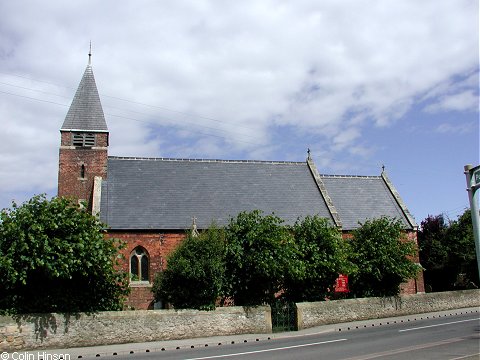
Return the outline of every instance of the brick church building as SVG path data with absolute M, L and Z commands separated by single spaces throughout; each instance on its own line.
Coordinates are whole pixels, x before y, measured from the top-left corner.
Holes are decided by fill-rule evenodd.
M 401 220 L 410 239 L 417 242 L 417 225 L 384 171 L 378 176 L 321 175 L 310 155 L 302 162 L 272 161 L 256 161 L 117 157 L 108 155 L 109 134 L 90 62 L 85 71 L 60 131 L 61 139 L 59 154 L 58 196 L 69 196 L 85 201 L 89 209 L 108 225 L 108 235 L 125 241 L 127 245 L 122 251 L 125 259 L 123 267 L 130 275 L 131 294 L 127 305 L 137 309 L 148 309 L 154 306 L 151 288 L 155 274 L 164 268 L 166 256 L 185 238 L 186 229 L 191 228 L 193 218 L 199 230 L 206 228 L 213 221 L 222 226 L 241 211 L 259 209 L 268 214 L 273 212 L 289 224 L 308 215 L 318 215 L 327 218 L 347 236 L 360 222 L 382 216 L 394 217 Z M 423 275 L 402 286 L 403 293 L 424 292 Z

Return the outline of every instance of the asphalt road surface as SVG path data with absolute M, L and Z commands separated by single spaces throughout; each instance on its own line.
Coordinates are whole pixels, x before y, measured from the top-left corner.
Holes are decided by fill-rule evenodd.
M 339 359 L 357 360 L 376 359 L 402 360 L 429 359 L 441 360 L 480 359 L 480 315 L 478 311 L 463 313 L 441 315 L 418 318 L 390 321 L 377 320 L 373 323 L 360 323 L 338 328 L 333 331 L 309 334 L 287 333 L 283 336 L 239 343 L 224 343 L 184 347 L 177 349 L 156 350 L 130 353 L 120 353 L 116 355 L 100 356 L 100 360 L 125 360 L 182 359 L 186 360 L 223 359 L 243 360 L 248 359 L 293 359 L 297 360 L 318 359 L 334 360 Z

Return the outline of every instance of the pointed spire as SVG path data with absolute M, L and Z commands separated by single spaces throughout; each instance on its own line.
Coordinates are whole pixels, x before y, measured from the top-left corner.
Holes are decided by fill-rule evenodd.
M 89 58 L 89 64 L 86 68 L 63 124 L 61 130 L 68 131 L 81 131 L 104 132 L 108 132 L 108 128 L 105 119 L 92 68 L 90 64 L 91 51 L 90 49 Z

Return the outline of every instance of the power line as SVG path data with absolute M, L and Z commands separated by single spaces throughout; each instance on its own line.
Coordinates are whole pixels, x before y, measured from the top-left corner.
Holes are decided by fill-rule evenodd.
M 215 128 L 183 120 L 183 123 L 191 124 L 197 127 L 228 133 L 232 133 L 239 136 L 248 137 L 261 142 L 261 139 L 249 135 L 238 133 L 223 129 Z M 135 118 L 133 117 L 115 114 L 109 112 L 105 112 L 105 115 L 142 123 L 154 126 L 165 126 L 156 122 Z M 0 90 L 0 93 L 2 93 L 31 100 L 67 107 L 70 105 L 56 102 L 13 93 Z M 185 128 L 181 128 L 182 130 L 190 133 L 213 137 L 224 140 L 229 140 L 228 136 L 216 134 Z M 69 97 L 16 85 L 0 82 L 0 84 L 5 84 L 7 85 L 51 95 L 58 96 L 69 100 Z M 146 116 L 150 116 L 150 114 L 133 110 L 119 108 L 107 105 L 106 108 L 117 109 L 122 111 L 126 111 Z M 356 165 L 361 165 L 366 168 L 381 168 L 375 164 L 368 162 L 358 162 L 357 160 Z M 263 146 L 264 144 L 257 142 L 238 139 L 234 140 L 238 142 L 258 146 Z M 330 162 L 339 162 L 339 159 L 330 157 Z M 327 168 L 332 167 L 332 163 L 326 165 Z M 126 100 L 124 101 L 135 103 L 134 101 Z M 146 104 L 145 105 L 154 107 L 156 106 Z
M 191 114 L 158 106 L 134 101 L 107 95 L 101 95 L 104 97 L 120 100 L 124 102 L 132 103 L 157 109 L 164 110 L 191 117 L 197 117 L 224 124 L 232 125 L 213 118 Z M 257 137 L 237 132 L 231 130 L 215 128 L 188 121 L 182 120 L 184 123 L 211 130 L 229 133 L 229 132 L 239 136 L 250 138 L 257 141 L 262 141 Z M 69 99 L 66 96 L 27 87 L 4 82 L 0 82 L 1 84 L 26 90 L 38 92 L 44 94 L 51 95 Z M 107 107 L 118 110 L 131 112 L 147 116 L 151 115 L 146 113 L 107 105 Z M 11 75 L 35 81 L 42 82 L 53 85 L 55 84 L 38 80 L 23 76 L 14 74 Z M 259 143 L 248 141 L 240 141 L 242 142 L 256 145 L 260 145 Z M 23 97 L 34 100 L 43 101 L 37 98 L 32 98 L 24 95 Z M 236 125 L 237 129 L 238 127 L 251 130 L 251 129 L 241 125 Z M 4 93 L 16 96 L 21 96 L 21 95 L 1 91 Z M 135 121 L 140 121 L 137 119 L 130 119 Z M 156 124 L 153 122 L 147 122 L 150 124 Z M 130 118 L 124 116 L 123 118 L 129 119 Z M 62 87 L 59 84 L 55 86 Z M 108 115 L 114 116 L 112 113 Z M 201 134 L 207 135 L 207 133 L 203 133 Z M 116 117 L 122 117 L 117 115 Z
M 33 81 L 47 84 L 65 88 L 70 89 L 75 89 L 73 88 L 64 86 L 57 83 L 54 83 L 36 79 L 26 76 L 22 75 L 9 73 L 0 71 L 0 74 L 8 75 L 9 76 L 13 76 L 17 77 L 22 78 Z
M 109 113 L 106 113 L 106 115 L 114 117 L 126 119 L 151 125 L 157 126 L 161 125 L 159 124 L 151 121 L 138 119 L 133 118 Z M 191 133 L 200 134 L 208 136 L 210 136 L 226 140 L 228 139 L 228 137 L 220 135 L 208 133 L 186 129 L 182 129 L 182 131 L 186 131 Z M 242 140 L 236 139 L 236 141 L 240 142 L 255 145 L 260 146 L 263 144 Z M 225 130 L 210 128 L 211 129 L 219 131 L 223 131 L 227 132 Z M 247 136 L 245 135 L 240 135 L 243 136 Z M 205 127 L 208 128 L 210 127 Z
M 62 104 L 55 102 L 47 100 L 40 99 L 27 96 L 13 93 L 7 92 L 0 90 L 0 93 L 9 94 L 7 95 L 15 96 L 28 99 L 52 104 L 63 106 L 67 107 L 69 105 L 65 104 Z
M 3 93 L 9 95 L 23 98 L 36 101 L 67 107 L 70 106 L 67 104 L 62 104 L 57 102 L 36 98 L 24 95 L 17 94 L 4 91 L 0 90 L 0 93 Z M 151 121 L 143 120 L 125 116 L 108 113 L 105 113 L 105 115 L 134 121 L 139 122 L 145 123 L 150 125 L 159 126 L 160 124 Z M 191 130 L 187 128 L 183 128 L 182 130 L 192 133 L 219 138 L 225 140 L 229 137 L 216 134 L 214 134 L 198 131 Z M 237 139 L 235 141 L 243 143 L 251 144 L 252 145 L 260 146 L 263 144 Z M 195 126 L 208 128 L 217 131 L 229 132 L 227 131 L 229 130 L 217 129 L 200 125 L 194 123 Z M 242 134 L 236 134 L 242 136 L 250 137 L 250 136 Z
M 189 124 L 194 126 L 211 130 L 216 131 L 227 133 L 231 133 L 240 136 L 253 139 L 254 140 L 261 141 L 261 139 L 257 137 L 246 134 L 216 127 L 213 127 L 199 124 L 195 122 L 189 121 L 183 119 L 181 123 L 185 125 Z M 107 105 L 106 104 L 105 108 L 115 109 L 141 115 L 149 117 L 153 115 L 144 112 L 127 109 L 123 109 Z M 159 125 L 159 124 L 151 121 L 141 120 L 128 117 L 129 116 L 115 115 L 108 112 L 109 116 L 121 117 L 127 119 L 131 119 L 135 121 L 144 122 L 150 124 Z M 260 144 L 253 142 L 248 142 L 255 145 L 260 145 Z M 169 122 L 173 122 L 173 120 L 166 120 Z M 156 114 L 157 118 L 162 118 Z M 177 124 L 172 124 L 175 125 Z
M 62 95 L 44 91 L 27 87 L 21 86 L 3 82 L 0 81 L 0 84 L 4 85 L 18 88 L 26 90 L 33 91 L 48 95 L 51 95 L 68 99 L 69 97 Z
M 40 90 L 35 89 L 27 87 L 1 82 L 0 83 L 1 84 L 18 88 L 26 90 L 38 92 L 44 94 L 51 95 L 64 98 L 69 99 L 69 97 Z M 186 123 L 216 131 L 233 132 L 225 129 L 215 128 L 204 125 L 200 125 L 192 122 L 184 121 Z M 124 109 L 108 105 L 104 107 L 125 111 L 148 116 L 149 114 L 146 113 L 128 109 Z M 237 133 L 238 135 L 254 139 L 261 140 L 253 136 L 245 134 Z M 148 106 L 155 108 L 163 109 L 164 108 L 153 106 L 155 105 L 142 104 Z M 124 101 L 133 102 L 133 101 L 123 99 L 114 97 L 110 97 Z M 121 117 L 128 119 L 128 117 L 110 114 L 108 115 L 112 116 Z M 132 120 L 137 121 L 141 121 L 141 120 L 130 118 Z M 177 112 L 184 115 L 187 113 Z M 7 93 L 11 95 L 15 95 L 17 94 Z M 146 122 L 152 124 L 154 122 Z M 16 96 L 21 96 L 20 94 Z M 30 99 L 35 99 L 34 97 Z M 142 103 L 134 102 L 140 104 Z M 214 120 L 213 118 L 209 120 Z
M 185 112 L 169 108 L 136 101 L 114 96 L 99 93 L 100 96 L 113 99 L 118 100 L 125 102 L 144 106 L 154 108 L 179 114 L 187 116 L 200 118 L 220 123 L 227 124 L 227 122 L 211 117 L 206 116 L 202 115 Z M 75 88 L 65 86 L 60 84 L 39 80 L 29 77 L 16 74 L 5 73 L 0 71 L 0 75 L 1 74 L 27 79 L 33 81 L 47 84 L 68 89 L 73 89 Z M 29 88 L 11 84 L 0 82 L 3 84 L 40 92 L 57 96 L 65 97 L 64 96 L 50 93 L 39 90 Z M 236 124 L 235 126 L 244 128 L 248 130 L 252 130 L 251 128 L 243 125 Z

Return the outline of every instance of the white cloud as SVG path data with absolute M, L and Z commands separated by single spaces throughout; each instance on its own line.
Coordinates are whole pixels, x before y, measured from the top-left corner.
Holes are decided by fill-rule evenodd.
M 468 90 L 460 93 L 442 96 L 438 98 L 436 102 L 425 107 L 425 111 L 432 113 L 437 113 L 443 111 L 478 111 L 479 105 L 479 99 L 478 95 L 472 90 Z
M 467 123 L 457 124 L 445 123 L 441 123 L 443 124 L 438 125 L 436 129 L 437 133 L 450 134 L 463 134 L 475 131 L 475 126 L 474 128 L 473 124 Z
M 245 1 L 240 2 L 208 1 L 87 1 L 79 2 L 18 0 L 1 2 L 0 8 L 0 111 L 3 129 L 0 133 L 0 178 L 5 189 L 49 189 L 55 187 L 56 173 L 50 173 L 56 166 L 60 128 L 68 107 L 4 94 L 8 92 L 69 105 L 86 64 L 89 40 L 93 41 L 93 67 L 111 135 L 111 155 L 271 158 L 280 159 L 293 156 L 284 143 L 310 144 L 320 152 L 333 151 L 337 153 L 324 158 L 325 164 L 340 163 L 330 159 L 344 152 L 367 158 L 374 147 L 364 140 L 366 128 L 373 126 L 387 127 L 404 116 L 419 99 L 428 104 L 428 111 L 470 110 L 478 92 L 478 24 L 478 3 L 469 0 L 401 1 Z M 20 166 L 44 174 L 23 180 Z M 31 81 L 11 75 L 20 74 L 45 82 Z M 107 96 L 130 100 L 137 103 L 122 101 Z M 40 90 L 31 92 L 18 86 Z
M 354 128 L 349 128 L 341 132 L 333 138 L 333 149 L 334 151 L 338 151 L 342 150 L 354 142 L 354 140 L 360 137 L 360 132 L 358 129 Z

